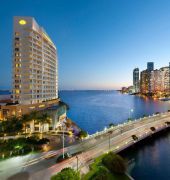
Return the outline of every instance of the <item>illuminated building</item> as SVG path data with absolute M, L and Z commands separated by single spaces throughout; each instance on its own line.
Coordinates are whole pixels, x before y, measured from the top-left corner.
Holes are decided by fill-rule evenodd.
M 139 92 L 139 68 L 135 68 L 133 71 L 133 84 L 134 92 L 137 93 Z
M 169 67 L 167 66 L 168 67 L 164 67 L 160 68 L 161 83 L 161 91 L 167 93 L 169 92 Z
M 161 87 L 162 81 L 161 71 L 156 69 L 156 70 L 151 71 L 150 73 L 150 77 L 151 89 L 151 93 L 157 93 L 162 91 L 162 85 Z
M 148 72 L 149 71 L 145 70 L 141 72 L 140 75 L 140 91 L 142 94 L 146 94 L 149 93 L 149 79 Z
M 56 48 L 54 44 L 43 28 L 39 26 L 36 22 L 34 18 L 30 17 L 14 17 L 13 43 L 13 59 L 12 57 L 13 65 L 13 73 L 12 82 L 13 80 L 12 89 L 12 97 L 13 103 L 0 103 L 0 120 L 4 120 L 12 116 L 20 116 L 24 114 L 28 114 L 32 111 L 43 111 L 47 110 L 51 112 L 50 113 L 53 119 L 57 122 L 62 119 L 65 119 L 66 115 L 66 109 L 64 105 L 60 105 L 58 95 L 58 71 L 57 73 L 58 66 Z M 49 110 L 47 109 L 53 107 L 53 110 Z
M 152 62 L 148 62 L 147 65 L 148 79 L 149 80 L 148 83 L 148 93 L 152 93 L 151 86 L 151 73 L 154 69 L 154 63 Z
M 12 86 L 13 88 L 12 92 L 13 96 L 13 102 L 21 104 L 32 104 L 41 103 L 48 100 L 58 99 L 58 84 L 57 65 L 57 59 L 56 48 L 54 44 L 43 28 L 38 25 L 34 18 L 30 17 L 14 17 L 14 21 L 13 44 L 13 82 Z

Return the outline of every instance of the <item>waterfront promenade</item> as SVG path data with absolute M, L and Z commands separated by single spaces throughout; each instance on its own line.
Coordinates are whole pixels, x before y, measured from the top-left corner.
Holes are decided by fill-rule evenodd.
M 166 123 L 170 121 L 170 112 L 165 112 L 167 113 L 163 113 L 135 120 L 118 125 L 108 129 L 106 128 L 102 131 L 89 136 L 80 143 L 75 145 L 70 146 L 65 148 L 65 152 L 72 154 L 78 153 L 77 158 L 74 156 L 71 158 L 60 163 L 56 163 L 56 159 L 58 155 L 62 153 L 62 150 L 55 151 L 51 151 L 43 154 L 27 156 L 29 157 L 25 160 L 21 159 L 20 160 L 18 156 L 18 163 L 16 164 L 12 161 L 17 160 L 14 158 L 0 163 L 5 163 L 0 166 L 0 177 L 2 180 L 14 174 L 18 173 L 16 177 L 22 179 L 23 172 L 28 174 L 26 179 L 37 180 L 41 179 L 42 180 L 49 179 L 51 175 L 52 175 L 58 172 L 62 169 L 66 167 L 71 167 L 75 169 L 79 169 L 82 174 L 88 172 L 89 168 L 89 164 L 93 162 L 94 159 L 104 153 L 106 153 L 109 151 L 119 152 L 124 149 L 153 134 L 169 127 L 170 126 Z M 138 140 L 134 141 L 132 135 L 138 136 Z M 151 130 L 151 126 L 155 128 L 155 131 Z M 10 164 L 9 168 L 4 168 L 9 164 Z

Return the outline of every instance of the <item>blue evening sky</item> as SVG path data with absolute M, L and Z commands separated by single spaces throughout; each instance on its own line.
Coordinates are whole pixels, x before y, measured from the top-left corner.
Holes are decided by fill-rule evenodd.
M 11 88 L 12 65 L 11 61 L 12 51 L 12 24 L 13 16 L 33 16 L 36 20 L 47 32 L 56 45 L 58 50 L 59 66 L 59 89 L 116 89 L 120 87 L 132 84 L 132 72 L 133 68 L 138 67 L 142 70 L 146 68 L 147 61 L 154 61 L 156 68 L 168 65 L 170 58 L 170 0 L 0 0 L 0 88 Z

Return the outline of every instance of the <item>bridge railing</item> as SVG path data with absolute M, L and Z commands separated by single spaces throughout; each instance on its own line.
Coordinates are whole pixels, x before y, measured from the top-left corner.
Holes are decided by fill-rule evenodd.
M 108 127 L 106 127 L 101 131 L 98 132 L 98 130 L 96 133 L 89 135 L 85 138 L 83 139 L 86 140 L 92 138 L 98 137 L 98 136 L 109 133 L 110 131 L 112 132 L 116 130 L 118 130 L 122 131 L 123 128 L 127 126 L 136 124 L 143 121 L 148 121 L 148 119 L 150 119 L 158 117 L 160 116 L 161 117 L 163 115 L 169 115 L 170 113 L 170 112 L 162 112 L 164 113 L 155 114 L 147 116 L 148 117 L 143 117 L 136 119 L 125 122 L 121 124 L 116 124 L 118 125 L 111 127 L 106 128 Z M 153 119 L 155 120 L 157 119 Z

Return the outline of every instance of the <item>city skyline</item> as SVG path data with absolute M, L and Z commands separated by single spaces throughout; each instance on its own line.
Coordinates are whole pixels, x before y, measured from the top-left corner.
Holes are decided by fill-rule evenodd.
M 16 1 L 7 1 L 2 3 L 0 14 L 1 18 L 1 27 L 0 31 L 2 35 L 0 46 L 1 57 L 0 66 L 0 76 L 6 78 L 1 78 L 0 85 L 0 89 L 11 89 L 11 84 L 12 74 L 11 70 L 12 64 L 12 51 L 11 47 L 12 27 L 13 16 L 33 16 L 47 31 L 57 47 L 59 60 L 59 89 L 117 89 L 123 86 L 127 86 L 132 84 L 132 71 L 136 66 L 140 69 L 146 69 L 146 62 L 153 61 L 157 67 L 154 68 L 167 66 L 170 58 L 169 52 L 170 42 L 170 23 L 167 23 L 170 16 L 170 2 L 166 1 L 152 1 L 154 0 L 137 2 L 133 1 L 107 1 L 107 3 L 103 1 L 87 1 L 83 3 L 76 1 L 38 1 L 34 1 L 24 2 L 20 1 L 16 6 Z

